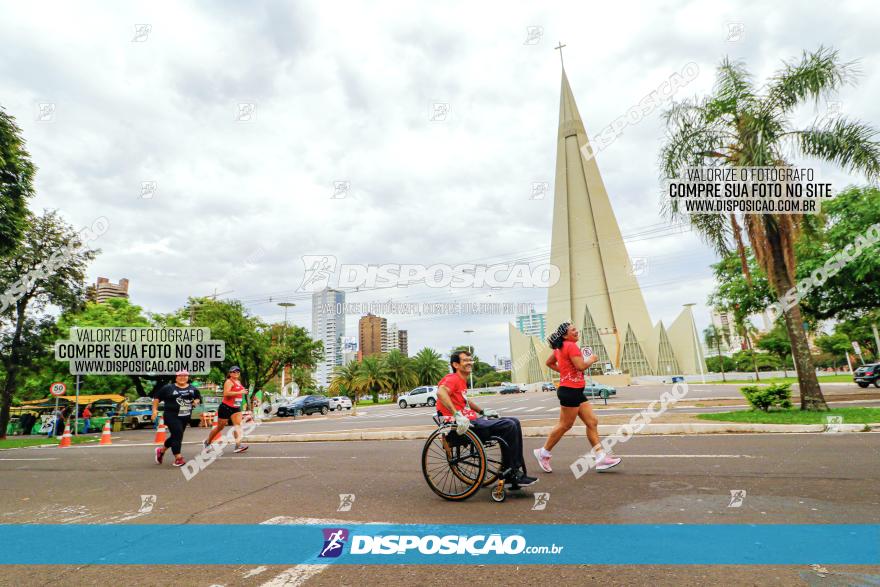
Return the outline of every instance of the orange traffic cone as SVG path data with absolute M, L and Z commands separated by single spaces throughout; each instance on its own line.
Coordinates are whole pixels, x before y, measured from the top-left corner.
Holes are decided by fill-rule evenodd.
M 101 436 L 99 445 L 112 445 L 112 440 L 110 424 L 109 420 L 107 420 L 103 427 Z
M 159 445 L 164 444 L 166 439 L 166 427 L 164 423 L 164 418 L 160 417 L 159 424 L 155 437 L 154 444 Z
M 59 444 L 59 448 L 71 447 L 71 435 L 70 426 L 68 422 L 65 426 L 61 441 Z

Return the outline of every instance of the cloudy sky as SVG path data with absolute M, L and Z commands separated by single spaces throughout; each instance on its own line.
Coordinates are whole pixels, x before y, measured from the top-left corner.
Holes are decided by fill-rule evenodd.
M 96 244 L 103 252 L 90 268 L 90 277 L 130 278 L 132 300 L 149 311 L 167 312 L 184 304 L 187 296 L 212 294 L 244 300 L 250 311 L 274 322 L 283 319 L 278 301 L 296 302 L 289 320 L 310 328 L 311 296 L 299 291 L 304 273 L 302 255 L 328 255 L 345 264 L 502 262 L 549 259 L 552 197 L 532 198 L 532 183 L 553 183 L 560 79 L 558 40 L 565 42 L 565 65 L 588 135 L 594 135 L 691 61 L 700 67 L 700 75 L 674 97 L 705 94 L 711 87 L 714 67 L 724 55 L 744 60 L 761 80 L 786 60 L 823 44 L 838 48 L 845 60 L 860 60 L 861 81 L 837 97 L 842 113 L 880 125 L 880 48 L 876 30 L 880 9 L 873 2 L 772 2 L 553 3 L 538 7 L 531 3 L 267 2 L 51 2 L 5 3 L 0 28 L 0 105 L 17 118 L 39 171 L 33 209 L 58 208 L 71 224 L 83 228 L 104 215 L 111 226 Z M 658 111 L 627 130 L 597 158 L 631 256 L 646 259 L 640 280 L 652 319 L 670 323 L 685 302 L 697 302 L 698 327 L 708 324 L 713 254 L 692 234 L 661 230 L 656 159 L 663 134 Z M 473 343 L 482 358 L 509 354 L 506 325 L 512 315 L 388 317 L 409 331 L 411 351 L 428 345 L 443 351 L 466 339 L 461 330 L 474 329 Z M 413 287 L 349 293 L 349 302 L 533 302 L 539 311 L 547 306 L 544 289 L 435 289 Z M 823 174 L 838 187 L 864 180 L 829 171 Z M 822 104 L 798 114 L 806 123 L 828 107 Z M 348 317 L 348 332 L 356 333 L 357 316 Z

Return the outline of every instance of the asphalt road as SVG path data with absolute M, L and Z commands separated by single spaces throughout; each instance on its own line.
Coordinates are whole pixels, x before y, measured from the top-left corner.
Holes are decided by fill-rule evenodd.
M 880 523 L 880 433 L 636 437 L 616 449 L 625 463 L 610 473 L 590 473 L 576 480 L 566 467 L 586 449 L 583 439 L 565 439 L 554 452 L 555 473 L 541 475 L 539 484 L 496 505 L 485 490 L 464 503 L 447 503 L 432 494 L 421 477 L 419 458 L 422 441 L 287 443 L 253 445 L 246 454 L 225 456 L 188 482 L 178 469 L 153 464 L 151 447 L 117 443 L 111 447 L 83 446 L 66 449 L 20 449 L 0 452 L 0 510 L 2 523 L 130 523 L 325 523 L 329 521 L 409 523 Z M 104 567 L 5 567 L 0 578 L 0 585 L 103 584 L 114 581 L 130 585 L 357 585 L 396 584 L 446 585 L 456 582 L 452 574 L 515 585 L 558 581 L 575 584 L 742 585 L 819 585 L 878 584 L 880 567 L 833 567 L 816 560 L 817 567 L 620 567 L 610 566 L 449 568 L 445 567 L 270 566 Z M 541 511 L 532 510 L 535 492 L 550 493 L 547 508 Z M 356 495 L 351 512 L 337 512 L 342 493 Z M 143 494 L 157 496 L 152 511 L 139 514 Z M 731 490 L 747 491 L 741 507 L 729 507 Z M 596 544 L 596 549 L 626 549 L 626 544 Z M 540 444 L 539 439 L 526 439 L 526 453 Z M 46 547 L 64 548 L 64 534 L 59 532 L 58 543 Z M 187 444 L 183 452 L 190 457 L 197 447 Z

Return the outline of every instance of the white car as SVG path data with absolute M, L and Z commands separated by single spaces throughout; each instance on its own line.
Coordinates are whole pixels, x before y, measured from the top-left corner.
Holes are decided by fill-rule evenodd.
M 398 405 L 402 410 L 408 407 L 423 406 L 435 406 L 437 402 L 437 386 L 424 386 L 413 389 L 406 394 L 398 397 Z
M 340 411 L 344 409 L 348 410 L 352 409 L 352 404 L 351 399 L 345 396 L 338 396 L 334 397 L 329 397 L 329 410 L 336 410 Z

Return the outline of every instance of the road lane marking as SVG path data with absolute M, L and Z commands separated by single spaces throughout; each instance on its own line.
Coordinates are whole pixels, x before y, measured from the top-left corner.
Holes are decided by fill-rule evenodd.
M 617 454 L 616 456 L 623 458 L 758 458 L 753 455 L 725 454 L 633 454 Z
M 287 569 L 272 579 L 264 583 L 259 587 L 297 587 L 323 571 L 330 565 L 301 564 Z M 285 516 L 276 516 L 260 524 L 306 524 L 330 526 L 335 526 L 349 524 L 360 524 L 365 523 L 350 520 L 307 518 L 297 518 Z M 383 522 L 368 522 L 368 524 L 388 524 Z
M 56 458 L 46 457 L 48 458 L 0 458 L 0 461 L 40 461 L 55 460 L 59 460 Z

